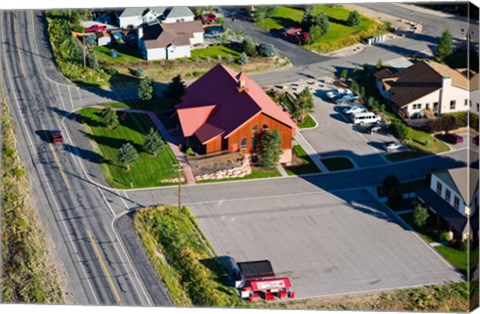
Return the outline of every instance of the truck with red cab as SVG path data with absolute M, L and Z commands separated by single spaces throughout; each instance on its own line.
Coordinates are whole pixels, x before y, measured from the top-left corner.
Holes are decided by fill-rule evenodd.
M 106 31 L 107 29 L 108 28 L 104 25 L 94 24 L 84 30 L 86 30 L 87 33 L 92 33 L 100 31 Z

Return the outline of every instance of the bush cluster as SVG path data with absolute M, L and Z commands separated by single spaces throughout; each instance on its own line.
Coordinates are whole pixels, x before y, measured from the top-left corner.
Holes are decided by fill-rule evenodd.
M 456 129 L 464 127 L 469 126 L 474 129 L 478 129 L 479 126 L 478 121 L 478 115 L 472 112 L 459 112 L 453 113 L 443 114 L 436 118 L 430 120 L 426 126 L 426 131 L 430 133 L 440 132 L 443 131 L 447 132 Z

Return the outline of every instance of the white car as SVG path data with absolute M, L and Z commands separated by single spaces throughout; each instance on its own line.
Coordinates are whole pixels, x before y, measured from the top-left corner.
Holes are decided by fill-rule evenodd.
M 367 112 L 367 108 L 363 106 L 359 105 L 351 105 L 353 106 L 348 106 L 341 111 L 345 114 L 351 114 L 363 112 Z
M 398 150 L 404 146 L 399 142 L 389 142 L 384 145 L 385 148 L 388 152 Z

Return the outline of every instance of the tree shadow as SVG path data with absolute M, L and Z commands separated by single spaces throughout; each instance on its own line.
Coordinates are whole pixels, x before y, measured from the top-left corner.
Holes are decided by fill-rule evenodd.
M 143 150 L 143 146 L 133 142 L 125 140 L 126 139 L 120 139 L 111 137 L 100 135 L 89 134 L 89 133 L 82 131 L 79 132 L 86 136 L 90 139 L 94 141 L 95 143 L 109 147 L 113 149 L 118 149 L 122 147 L 125 143 L 130 142 L 130 143 L 137 151 L 138 152 L 142 152 Z
M 69 144 L 64 144 L 65 150 L 87 161 L 97 164 L 101 164 L 103 163 L 112 165 L 111 161 L 107 160 L 105 160 L 103 156 L 93 151 L 74 146 L 73 146 Z

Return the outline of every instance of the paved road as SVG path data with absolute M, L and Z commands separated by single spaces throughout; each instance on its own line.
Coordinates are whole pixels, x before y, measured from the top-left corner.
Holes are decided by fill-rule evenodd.
M 152 305 L 151 296 L 139 280 L 134 267 L 119 240 L 113 227 L 113 222 L 117 215 L 114 208 L 123 208 L 124 212 L 129 207 L 124 199 L 109 191 L 104 190 L 85 180 L 82 168 L 72 156 L 73 147 L 66 136 L 65 145 L 50 145 L 45 140 L 44 130 L 59 128 L 61 116 L 53 113 L 49 108 L 54 107 L 65 112 L 69 110 L 57 89 L 58 85 L 47 79 L 44 75 L 46 69 L 42 68 L 40 48 L 30 27 L 37 12 L 27 11 L 2 11 L 1 16 L 1 45 L 3 84 L 16 121 L 18 126 L 19 150 L 32 180 L 34 197 L 39 203 L 39 215 L 48 232 L 47 236 L 54 249 L 53 253 L 58 265 L 64 265 L 61 270 L 67 285 L 67 292 L 76 304 L 107 305 Z M 164 298 L 156 301 L 170 304 L 169 300 Z

